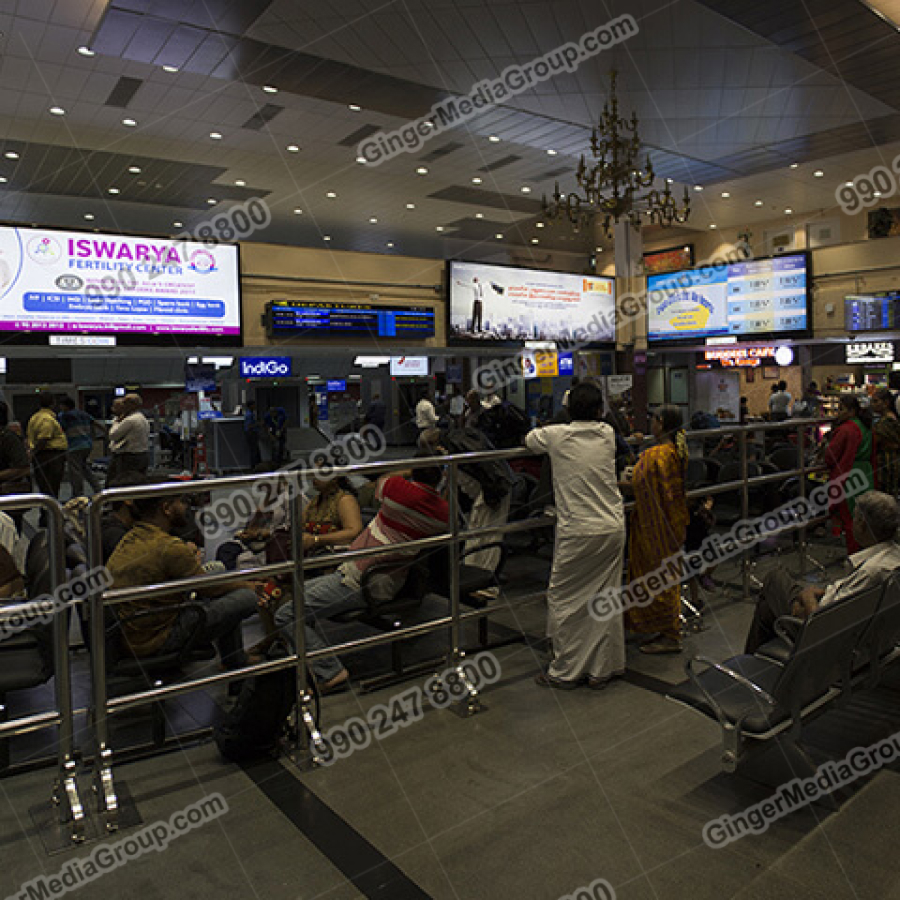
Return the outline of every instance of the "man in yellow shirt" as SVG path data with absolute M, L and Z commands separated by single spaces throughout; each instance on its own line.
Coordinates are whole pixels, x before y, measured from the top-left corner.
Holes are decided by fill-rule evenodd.
M 39 398 L 40 409 L 29 418 L 27 429 L 27 441 L 31 450 L 33 473 L 39 492 L 58 498 L 64 471 L 68 444 L 64 432 L 57 419 L 54 411 L 55 399 L 51 393 L 42 393 Z

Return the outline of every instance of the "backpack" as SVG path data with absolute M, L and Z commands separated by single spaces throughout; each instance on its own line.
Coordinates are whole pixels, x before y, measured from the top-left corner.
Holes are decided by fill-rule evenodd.
M 475 479 L 481 485 L 485 503 L 493 509 L 507 496 L 516 480 L 507 461 L 502 459 L 498 459 L 476 463 L 462 463 L 460 469 Z M 443 446 L 452 454 L 487 451 L 496 449 L 479 429 L 470 428 L 450 429 L 442 435 L 441 441 Z
M 214 729 L 214 739 L 221 754 L 226 760 L 238 763 L 277 754 L 278 745 L 295 702 L 296 694 L 294 668 L 290 668 L 252 677 L 245 680 L 234 706 Z M 287 647 L 280 643 L 275 643 L 269 651 L 269 659 L 276 659 L 288 655 Z
M 493 446 L 498 449 L 509 449 L 521 446 L 522 438 L 527 434 L 531 427 L 528 417 L 515 405 L 505 400 L 493 406 L 485 409 L 480 414 L 476 425 L 485 435 Z

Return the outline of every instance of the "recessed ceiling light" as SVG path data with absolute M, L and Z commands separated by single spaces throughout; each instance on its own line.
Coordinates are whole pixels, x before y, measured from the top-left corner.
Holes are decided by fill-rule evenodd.
M 179 228 L 183 227 L 183 223 L 180 221 L 174 221 L 173 223 L 173 227 Z
M 494 135 L 490 135 L 488 138 L 489 142 L 495 142 L 493 143 L 500 142 L 501 139 L 498 136 Z
M 214 198 L 208 198 L 207 202 L 209 205 L 213 205 L 217 203 L 217 200 Z
M 695 185 L 694 188 L 694 190 L 699 192 L 703 190 L 704 189 L 703 186 L 699 185 Z
M 669 178 L 666 178 L 665 180 L 667 184 L 672 184 L 674 183 L 673 179 Z
M 427 175 L 429 170 L 425 167 L 418 167 L 415 172 L 419 175 Z
M 6 158 L 13 160 L 19 158 L 19 153 L 12 151 L 8 151 L 4 154 Z
M 331 236 L 329 235 L 323 235 L 323 240 L 326 241 L 331 241 Z
M 129 167 L 128 171 L 133 174 L 140 174 L 141 172 L 141 168 L 137 166 L 133 166 Z
M 274 86 L 270 85 L 265 85 L 262 89 L 264 92 L 272 94 L 278 93 L 278 88 Z
M 845 186 L 852 187 L 853 185 L 853 181 L 847 181 L 846 183 L 845 181 Z
M 603 249 L 603 247 L 601 246 L 597 246 L 595 249 L 596 252 L 601 252 Z
M 348 107 L 351 111 L 361 111 L 361 107 L 359 105 L 353 104 L 349 104 Z
M 294 153 L 298 153 L 300 149 L 301 148 L 297 145 L 293 144 L 287 146 L 288 153 L 289 152 Z
M 367 162 L 366 158 L 363 156 L 358 156 L 355 161 L 359 164 L 366 164 Z
M 730 193 L 726 191 L 721 193 L 721 197 L 726 199 L 731 197 Z
M 472 178 L 472 183 L 477 185 L 482 183 L 483 179 L 477 176 Z
M 133 127 L 137 126 L 137 121 L 131 118 L 126 118 L 122 120 L 122 124 L 127 127 Z
M 238 186 L 242 187 L 246 186 L 246 181 L 242 179 L 238 179 L 234 182 L 236 186 Z
M 81 55 L 87 57 L 91 57 L 95 56 L 95 52 L 86 46 L 82 46 L 77 49 L 77 52 Z
M 498 233 L 494 235 L 496 239 L 503 239 L 503 235 L 502 233 Z
M 535 237 L 531 239 L 531 243 L 533 244 L 537 244 L 539 243 L 539 239 Z
M 88 213 L 84 215 L 84 219 L 89 221 L 94 220 L 95 216 L 90 213 Z
M 554 149 L 547 149 L 547 154 L 553 156 L 557 155 L 557 151 Z
M 786 215 L 791 215 L 793 212 L 794 211 L 790 208 L 786 208 L 784 211 Z
M 763 205 L 763 201 L 759 199 L 755 201 L 754 205 L 757 207 L 762 207 Z
M 49 109 L 50 114 L 58 116 L 63 116 L 66 112 L 62 107 L 54 106 Z
M 112 187 L 108 189 L 108 193 L 115 195 L 120 193 L 120 189 L 119 189 L 115 187 Z
M 436 231 L 441 232 L 444 230 L 444 226 L 436 226 Z
M 426 120 L 423 124 L 423 126 L 430 129 L 434 127 L 434 123 L 431 121 Z
M 0 176 L 0 183 L 7 183 L 8 179 L 4 176 Z
M 222 134 L 218 132 L 214 131 L 209 133 L 209 137 L 212 139 L 217 140 L 221 140 L 222 138 Z
M 524 193 L 530 193 L 532 189 L 529 186 L 525 185 L 520 188 L 521 192 Z
M 388 242 L 386 246 L 389 248 L 393 248 L 394 247 L 394 243 L 392 242 Z
M 301 215 L 304 211 L 300 208 L 295 208 L 293 211 L 295 215 Z
M 407 203 L 406 206 L 407 209 L 415 209 L 415 204 L 413 203 Z
M 543 222 L 537 222 L 536 225 L 537 228 L 543 228 L 545 227 L 545 223 Z
M 336 192 L 332 191 L 330 191 L 326 193 L 326 197 L 330 199 L 335 199 L 337 196 Z
M 813 172 L 814 177 L 823 177 L 825 173 L 824 172 L 823 170 L 817 170 Z
M 796 162 L 789 165 L 791 169 L 796 169 L 799 165 L 800 164 Z
M 369 222 L 372 224 L 376 224 L 378 221 L 377 217 L 370 217 Z
M 883 194 L 879 191 L 874 191 L 873 194 L 874 197 L 881 197 L 882 195 Z
M 715 223 L 711 223 L 709 226 L 710 229 L 716 229 L 717 227 Z
M 164 72 L 171 73 L 176 73 L 179 71 L 178 67 L 170 65 L 163 65 L 162 68 Z
M 484 218 L 484 214 L 479 212 L 475 214 L 475 218 L 478 219 L 482 219 Z

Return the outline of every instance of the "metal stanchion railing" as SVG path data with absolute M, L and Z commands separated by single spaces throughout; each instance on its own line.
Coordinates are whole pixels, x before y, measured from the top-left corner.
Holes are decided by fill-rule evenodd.
M 55 711 L 32 715 L 5 722 L 0 730 L 0 738 L 4 739 L 53 725 L 57 725 L 57 774 L 52 793 L 52 802 L 58 806 L 60 822 L 69 824 L 72 840 L 78 842 L 84 840 L 84 811 L 77 786 L 74 738 L 74 715 L 72 697 L 68 634 L 69 617 L 73 604 L 54 604 L 52 626 Z M 40 494 L 25 494 L 0 497 L 0 512 L 20 511 L 38 508 L 46 515 L 47 523 L 50 587 L 51 597 L 56 600 L 65 581 L 65 551 L 62 508 L 56 499 Z M 0 621 L 12 621 L 11 616 L 29 611 L 29 601 L 0 609 Z
M 448 532 L 403 544 L 405 556 L 424 548 L 449 546 L 451 552 L 449 615 L 379 635 L 375 635 L 308 653 L 305 643 L 305 572 L 372 556 L 397 554 L 397 545 L 331 553 L 308 559 L 304 556 L 299 508 L 301 471 L 283 472 L 103 491 L 92 500 L 88 514 L 90 563 L 99 565 L 102 555 L 100 516 L 103 503 L 152 496 L 169 496 L 244 488 L 268 481 L 284 484 L 286 476 L 293 495 L 291 506 L 291 561 L 241 570 L 240 579 L 292 574 L 293 588 L 295 652 L 287 657 L 237 670 L 137 692 L 110 700 L 107 691 L 103 611 L 105 603 L 116 604 L 132 598 L 171 594 L 227 582 L 235 579 L 235 573 L 205 575 L 164 584 L 96 592 L 91 597 L 93 695 L 91 713 L 96 743 L 95 780 L 101 812 L 106 813 L 108 827 L 115 828 L 117 804 L 113 782 L 108 713 L 240 678 L 295 667 L 298 704 L 298 762 L 315 763 L 321 738 L 312 708 L 312 696 L 306 670 L 306 663 L 337 652 L 369 648 L 449 628 L 448 665 L 459 665 L 461 623 L 505 608 L 503 604 L 491 604 L 466 614 L 460 611 L 459 584 L 459 543 L 473 538 L 514 533 L 547 526 L 545 518 L 474 530 L 459 529 L 457 500 L 458 466 L 497 459 L 512 459 L 532 456 L 526 449 L 516 449 L 381 462 L 335 468 L 332 475 L 376 475 L 415 466 L 449 466 L 450 520 Z M 742 491 L 742 513 L 749 515 L 749 490 L 754 485 L 777 482 L 815 471 L 803 463 L 800 469 L 749 479 L 747 443 L 751 432 L 810 427 L 824 420 L 794 420 L 789 422 L 728 427 L 689 433 L 693 437 L 707 437 L 735 433 L 740 434 L 742 480 L 688 491 L 688 498 Z M 477 691 L 470 691 L 470 709 L 477 709 Z

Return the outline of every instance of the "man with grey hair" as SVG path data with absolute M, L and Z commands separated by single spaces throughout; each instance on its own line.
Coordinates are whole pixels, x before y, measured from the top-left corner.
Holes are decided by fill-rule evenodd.
M 107 481 L 110 482 L 125 472 L 136 472 L 143 475 L 147 473 L 149 462 L 149 440 L 150 426 L 148 420 L 141 411 L 143 400 L 139 394 L 130 393 L 114 403 L 113 410 L 116 417 L 109 431 L 110 447 L 111 453 Z
M 790 615 L 804 619 L 820 607 L 841 601 L 866 589 L 881 584 L 900 567 L 900 545 L 897 541 L 897 531 L 900 524 L 900 510 L 894 498 L 884 492 L 869 491 L 857 498 L 854 511 L 853 534 L 862 549 L 849 556 L 848 562 L 853 569 L 850 574 L 825 587 L 798 584 L 780 567 L 766 575 L 746 641 L 745 653 L 753 653 L 761 646 L 775 637 L 774 624 L 778 618 Z

